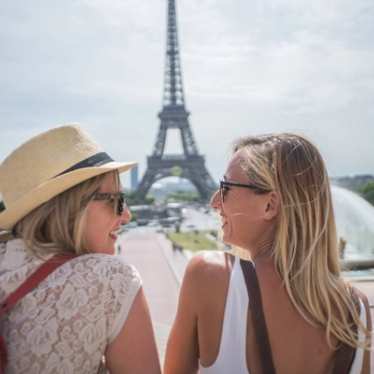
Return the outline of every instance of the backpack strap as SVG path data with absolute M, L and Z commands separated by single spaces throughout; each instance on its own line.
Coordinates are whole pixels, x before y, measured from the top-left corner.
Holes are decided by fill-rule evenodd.
M 263 311 L 261 295 L 258 281 L 255 269 L 253 263 L 250 261 L 245 261 L 241 259 L 240 262 L 244 277 L 247 289 L 249 300 L 249 304 L 251 308 L 252 322 L 260 355 L 260 359 L 263 371 L 264 374 L 274 374 L 276 373 L 273 361 L 270 343 L 268 335 L 266 323 Z
M 349 374 L 351 368 L 355 357 L 356 350 L 357 349 L 345 343 L 341 343 L 338 349 L 336 350 L 335 355 L 334 369 L 332 374 Z M 354 288 L 352 286 L 351 290 L 351 294 L 356 310 L 360 315 L 360 304 L 359 297 Z M 357 333 L 357 326 L 354 322 L 351 313 L 349 317 L 349 322 L 353 327 L 354 332 Z
M 0 317 L 6 314 L 19 300 L 36 287 L 50 274 L 56 269 L 63 264 L 77 255 L 71 254 L 62 255 L 56 255 L 52 257 L 45 262 L 33 273 L 14 291 L 1 303 L 0 308 Z M 0 374 L 4 372 L 5 365 L 7 361 L 7 355 L 4 340 L 0 334 Z

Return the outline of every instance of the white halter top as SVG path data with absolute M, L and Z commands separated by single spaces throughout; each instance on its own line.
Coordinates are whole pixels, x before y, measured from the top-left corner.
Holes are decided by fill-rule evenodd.
M 200 374 L 225 374 L 229 373 L 242 374 L 248 374 L 246 359 L 246 335 L 247 325 L 246 327 L 248 304 L 248 295 L 243 274 L 241 269 L 239 257 L 235 257 L 233 268 L 230 276 L 230 280 L 225 308 L 223 325 L 218 356 L 215 362 L 209 367 L 203 367 L 200 363 Z

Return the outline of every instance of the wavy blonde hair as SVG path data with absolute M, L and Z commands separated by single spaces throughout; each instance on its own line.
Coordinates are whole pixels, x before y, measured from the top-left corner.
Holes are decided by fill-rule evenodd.
M 260 191 L 277 191 L 280 198 L 280 209 L 272 255 L 277 269 L 284 283 L 285 288 L 293 304 L 303 318 L 313 325 L 323 327 L 326 331 L 327 342 L 331 348 L 335 348 L 332 337 L 351 346 L 368 348 L 368 342 L 359 341 L 357 331 L 353 328 L 349 315 L 359 329 L 368 335 L 368 330 L 362 323 L 353 301 L 350 288 L 340 276 L 340 270 L 337 235 L 328 175 L 321 155 L 314 145 L 302 136 L 284 133 L 277 135 L 272 134 L 256 137 L 248 137 L 240 139 L 234 144 L 234 152 L 243 149 L 249 153 L 242 161 L 242 168 L 252 183 L 256 184 Z
M 84 243 L 85 217 L 88 204 L 99 189 L 104 179 L 108 173 L 104 174 L 91 178 L 61 193 L 34 210 L 18 222 L 13 229 L 15 236 L 23 239 L 28 250 L 37 256 L 41 257 L 53 253 L 70 253 L 81 254 L 89 252 Z M 114 176 L 118 186 L 120 185 L 118 171 L 109 172 Z

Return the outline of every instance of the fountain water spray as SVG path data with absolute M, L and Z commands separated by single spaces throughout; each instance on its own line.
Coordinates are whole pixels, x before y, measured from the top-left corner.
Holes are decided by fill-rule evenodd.
M 345 258 L 350 259 L 361 259 L 374 258 L 374 207 L 360 196 L 352 191 L 336 186 L 332 186 L 332 194 L 338 233 L 339 237 L 343 238 L 346 242 Z

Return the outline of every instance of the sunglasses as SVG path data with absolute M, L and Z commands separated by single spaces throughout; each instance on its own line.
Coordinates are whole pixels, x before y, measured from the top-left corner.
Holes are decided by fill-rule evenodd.
M 98 192 L 93 195 L 93 200 L 100 201 L 108 201 L 113 207 L 116 214 L 120 216 L 122 215 L 124 210 L 127 206 L 126 200 L 125 199 L 125 195 L 123 192 L 111 193 L 102 193 Z
M 220 185 L 219 190 L 220 194 L 221 202 L 224 202 L 225 197 L 227 193 L 231 188 L 232 187 L 238 187 L 250 189 L 260 194 L 262 193 L 266 193 L 270 192 L 270 190 L 266 190 L 259 187 L 254 184 L 244 184 L 235 182 L 231 182 L 224 180 L 220 180 Z

